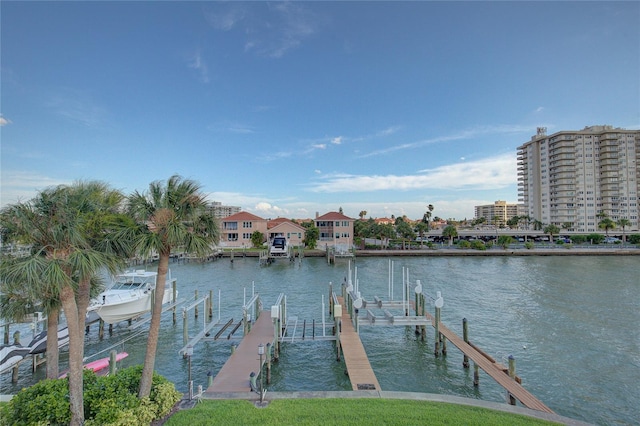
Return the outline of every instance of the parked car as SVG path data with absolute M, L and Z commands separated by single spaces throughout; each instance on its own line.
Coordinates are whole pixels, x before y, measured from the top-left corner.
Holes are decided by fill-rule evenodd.
M 620 243 L 621 241 L 621 240 L 615 237 L 607 237 L 604 239 L 604 243 L 611 244 Z

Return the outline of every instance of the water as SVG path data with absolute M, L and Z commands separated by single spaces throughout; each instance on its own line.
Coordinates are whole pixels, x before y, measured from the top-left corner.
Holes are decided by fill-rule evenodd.
M 364 298 L 372 300 L 375 295 L 388 300 L 390 260 L 394 263 L 394 300 L 402 299 L 402 268 L 408 269 L 410 281 L 420 279 L 426 293 L 442 292 L 445 301 L 441 320 L 457 334 L 462 335 L 462 318 L 468 318 L 470 340 L 505 365 L 510 354 L 516 358 L 517 372 L 524 386 L 558 414 L 600 425 L 637 425 L 640 414 L 637 403 L 640 399 L 640 264 L 637 257 L 586 256 L 546 257 L 462 257 L 358 258 L 356 263 L 360 290 Z M 241 306 L 254 285 L 267 309 L 281 293 L 287 294 L 288 315 L 310 324 L 315 318 L 317 335 L 322 334 L 322 297 L 328 310 L 328 284 L 333 281 L 336 292 L 347 273 L 347 261 L 330 266 L 322 258 L 305 258 L 301 263 L 281 261 L 268 267 L 260 267 L 256 258 L 236 258 L 233 264 L 227 259 L 205 264 L 171 264 L 172 274 L 177 279 L 181 298 L 193 298 L 195 288 L 202 295 L 213 289 L 215 301 L 214 316 L 218 317 L 218 290 L 222 296 L 220 315 L 222 324 L 232 317 L 237 322 L 242 316 Z M 433 357 L 433 329 L 428 327 L 426 343 L 419 340 L 412 329 L 401 327 L 362 327 L 361 337 L 382 390 L 437 393 L 504 402 L 506 393 L 487 375 L 481 372 L 479 388 L 473 387 L 473 369 L 462 369 L 462 354 L 450 344 L 447 357 Z M 349 390 L 350 384 L 343 363 L 336 362 L 333 342 L 308 340 L 284 345 L 279 364 L 274 364 L 271 391 Z M 188 363 L 177 354 L 182 345 L 182 320 L 179 312 L 177 324 L 173 325 L 170 314 L 165 314 L 156 364 L 157 371 L 174 382 L 181 392 L 187 391 Z M 113 346 L 130 354 L 123 362 L 123 366 L 143 363 L 145 342 L 144 332 L 127 330 L 124 322 L 100 343 L 95 325 L 87 337 L 86 354 L 105 351 L 94 358 L 108 356 L 108 349 Z M 192 375 L 196 384 L 206 385 L 208 373 L 216 374 L 225 362 L 237 340 L 226 340 L 226 332 L 220 340 L 199 342 L 192 358 Z M 9 382 L 10 374 L 3 374 L 1 392 L 10 394 L 42 377 L 44 368 L 32 377 L 28 363 L 24 363 L 17 386 Z M 190 335 L 194 335 L 202 328 L 203 314 L 201 305 L 200 319 L 189 317 Z

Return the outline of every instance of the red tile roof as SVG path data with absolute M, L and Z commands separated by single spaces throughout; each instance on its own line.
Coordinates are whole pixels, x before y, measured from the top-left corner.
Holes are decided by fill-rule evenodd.
M 341 220 L 349 220 L 353 221 L 355 219 L 348 217 L 341 213 L 337 212 L 329 212 L 325 214 L 316 218 L 315 220 L 334 220 L 332 221 Z
M 223 222 L 238 221 L 262 221 L 267 220 L 247 212 L 240 212 L 227 217 L 226 217 L 222 219 Z

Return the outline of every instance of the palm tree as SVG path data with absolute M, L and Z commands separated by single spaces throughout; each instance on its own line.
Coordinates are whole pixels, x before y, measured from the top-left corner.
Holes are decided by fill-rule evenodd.
M 420 237 L 421 247 L 423 244 L 423 239 L 424 233 L 429 231 L 429 228 L 427 224 L 423 222 L 418 222 L 416 225 L 416 230 L 418 233 Z
M 610 229 L 615 229 L 616 225 L 616 224 L 613 220 L 608 217 L 605 216 L 598 224 L 599 229 L 604 229 L 607 236 Z
M 623 243 L 627 242 L 626 241 L 625 227 L 629 226 L 632 224 L 631 223 L 628 219 L 624 218 L 622 218 L 617 221 L 617 225 L 621 228 L 622 228 L 623 234 Z
M 543 230 L 544 234 L 549 234 L 550 239 L 550 243 L 553 243 L 553 237 L 554 235 L 559 233 L 561 231 L 560 230 L 557 226 L 553 224 L 548 224 Z
M 45 310 L 49 314 L 48 336 L 57 336 L 57 314 L 60 307 L 64 310 L 69 334 L 69 399 L 72 425 L 84 424 L 83 382 L 84 326 L 86 311 L 92 292 L 96 290 L 96 276 L 104 268 L 115 274 L 122 261 L 118 256 L 118 244 L 104 243 L 101 251 L 96 248 L 96 244 L 103 241 L 109 232 L 96 232 L 94 218 L 116 207 L 121 197 L 117 191 L 109 190 L 106 185 L 98 182 L 80 183 L 69 186 L 63 185 L 41 191 L 31 202 L 9 206 L 2 213 L 2 224 L 10 238 L 21 241 L 31 246 L 31 254 L 3 266 L 3 272 L 11 283 L 22 282 L 30 289 L 31 297 L 38 293 L 40 300 L 46 303 Z M 48 375 L 57 375 L 57 339 L 51 338 L 46 341 L 49 361 L 47 369 Z
M 362 221 L 367 214 L 367 211 L 366 210 L 362 210 L 361 212 L 360 210 L 359 216 Z
M 219 241 L 219 231 L 215 218 L 207 212 L 205 196 L 200 192 L 200 185 L 194 181 L 183 179 L 175 174 L 164 184 L 158 181 L 151 183 L 147 193 L 134 192 L 128 199 L 128 212 L 135 221 L 136 226 L 130 230 L 135 234 L 135 246 L 138 253 L 148 255 L 154 252 L 159 255 L 158 271 L 154 302 L 148 336 L 144 365 L 140 382 L 139 397 L 144 398 L 150 396 L 160 326 L 161 314 L 170 254 L 173 248 L 180 248 L 186 252 L 204 256 L 212 251 L 212 245 Z
M 427 207 L 427 211 L 424 213 L 422 221 L 423 223 L 427 224 L 427 228 L 429 228 L 430 220 L 432 216 L 432 211 L 434 210 L 434 206 L 431 204 L 430 203 Z
M 449 238 L 449 246 L 451 246 L 453 242 L 453 238 L 458 236 L 458 233 L 456 227 L 452 225 L 448 225 L 443 229 L 442 234 L 445 237 Z

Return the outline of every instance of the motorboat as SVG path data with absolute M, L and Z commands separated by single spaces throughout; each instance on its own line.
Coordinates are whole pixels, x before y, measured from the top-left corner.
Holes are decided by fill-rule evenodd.
M 269 258 L 288 258 L 290 255 L 289 245 L 287 239 L 283 236 L 275 236 L 271 242 L 269 250 Z
M 47 341 L 47 330 L 43 330 L 34 337 L 28 345 L 30 352 L 31 355 L 44 353 L 46 351 Z M 68 328 L 65 326 L 58 329 L 57 335 L 58 345 L 59 348 L 69 343 L 69 335 Z
M 87 312 L 89 317 L 96 313 L 105 323 L 112 324 L 137 318 L 151 311 L 153 291 L 156 287 L 157 271 L 135 270 L 116 275 L 114 285 L 90 301 Z M 171 303 L 173 296 L 169 288 L 165 293 L 163 299 L 163 304 Z M 167 284 L 171 282 L 171 275 L 169 270 L 166 279 Z
M 0 374 L 10 369 L 25 358 L 30 352 L 30 348 L 18 344 L 0 345 Z

